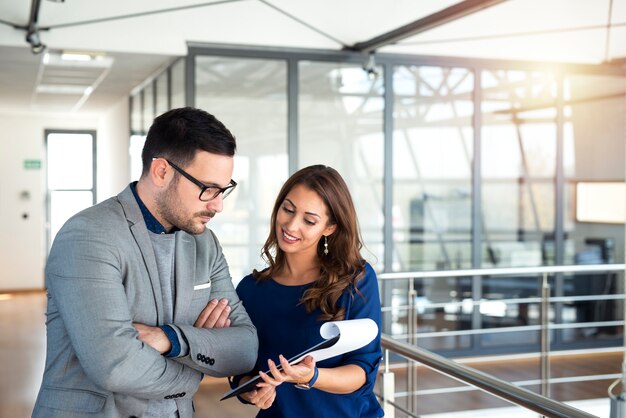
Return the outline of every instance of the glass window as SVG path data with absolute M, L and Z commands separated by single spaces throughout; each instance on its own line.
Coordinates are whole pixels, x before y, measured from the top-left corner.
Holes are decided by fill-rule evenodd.
M 136 181 L 140 178 L 142 171 L 143 166 L 141 156 L 146 137 L 145 135 L 132 135 L 130 138 L 130 145 L 129 149 L 130 159 L 130 181 Z
M 93 134 L 61 133 L 51 133 L 47 135 L 47 163 L 48 189 L 92 189 L 94 184 L 93 177 Z M 71 164 L 67 163 L 71 160 Z
M 474 75 L 469 69 L 419 66 L 397 66 L 394 72 L 394 82 L 393 189 L 394 271 L 405 271 L 450 269 L 471 267 L 471 181 L 473 150 L 473 135 L 472 122 L 473 108 L 472 97 Z
M 155 104 L 153 83 L 151 81 L 143 90 L 143 132 L 147 133 L 152 123 L 155 116 Z
M 259 255 L 269 231 L 269 220 L 275 199 L 281 186 L 288 176 L 287 133 L 286 62 L 277 60 L 246 59 L 196 56 L 196 106 L 216 116 L 237 137 L 237 150 L 233 177 L 239 184 L 231 196 L 224 200 L 224 210 L 208 225 L 219 237 L 228 261 L 233 280 L 237 282 L 254 268 L 261 268 L 265 265 Z
M 131 96 L 130 109 L 130 129 L 132 133 L 137 133 L 141 132 L 143 128 L 142 123 L 142 101 L 141 92 Z
M 185 60 L 180 58 L 177 62 L 172 65 L 171 70 L 171 108 L 178 108 L 186 106 L 185 93 Z
M 482 184 L 483 256 L 482 267 L 531 266 L 554 263 L 554 183 L 556 164 L 556 81 L 553 74 L 516 71 L 482 71 Z
M 623 182 L 625 174 L 626 103 L 624 99 L 626 88 L 626 78 L 592 75 L 570 75 L 565 78 L 564 86 L 565 104 L 565 125 L 564 152 L 565 190 L 564 220 L 565 237 L 564 264 L 624 263 L 624 224 L 577 221 L 576 206 L 576 186 L 579 181 L 594 184 L 601 182 Z M 568 342 L 606 341 L 608 337 L 621 341 L 622 329 L 610 321 L 620 321 L 623 317 L 623 302 L 612 298 L 623 293 L 623 276 L 619 273 L 601 273 L 572 274 L 564 277 L 563 294 L 573 299 L 563 304 L 563 322 L 581 324 L 576 328 L 563 330 L 563 339 Z M 584 300 L 591 297 L 600 297 L 600 300 Z
M 596 182 L 603 181 L 624 182 L 626 169 L 625 156 L 626 120 L 626 103 L 624 99 L 626 88 L 626 79 L 606 76 L 577 75 L 567 77 L 564 84 L 566 125 L 564 142 L 565 150 L 564 166 L 566 186 L 565 191 L 565 206 L 564 210 L 566 242 L 564 262 L 568 264 L 624 263 L 624 224 L 581 222 L 576 220 L 575 190 L 577 182 Z
M 50 190 L 50 206 L 51 210 L 50 217 L 50 246 L 56 235 L 65 222 L 72 216 L 80 211 L 93 205 L 93 193 L 90 191 L 60 191 Z
M 168 85 L 168 72 L 164 71 L 161 75 L 158 76 L 155 83 L 156 91 L 156 110 L 155 117 L 169 110 Z
M 79 211 L 95 204 L 95 162 L 94 150 L 95 146 L 95 133 L 57 132 L 46 132 L 47 158 L 47 184 L 49 203 L 47 215 L 49 224 L 48 245 L 49 249 L 59 229 L 70 217 Z
M 365 246 L 363 256 L 373 265 L 382 270 L 383 256 L 383 174 L 384 160 L 383 113 L 384 109 L 382 79 L 380 75 L 371 76 L 358 65 L 341 63 L 325 63 L 302 61 L 299 65 L 299 123 L 298 164 L 299 168 L 315 164 L 323 164 L 333 167 L 342 175 L 349 187 L 355 204 Z M 376 74 L 382 74 L 379 67 Z

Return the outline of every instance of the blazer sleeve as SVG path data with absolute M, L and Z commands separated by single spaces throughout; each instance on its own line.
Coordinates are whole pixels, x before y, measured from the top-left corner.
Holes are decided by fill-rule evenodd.
M 147 399 L 161 399 L 173 393 L 184 393 L 190 398 L 196 391 L 202 376 L 199 372 L 167 358 L 138 339 L 138 334 L 133 326 L 124 286 L 124 273 L 119 250 L 115 245 L 115 238 L 105 225 L 98 225 L 98 216 L 79 215 L 69 220 L 57 235 L 49 257 L 46 269 L 46 280 L 49 296 L 49 322 L 57 316 L 61 317 L 65 329 L 56 332 L 67 335 L 54 335 L 56 339 L 68 338 L 82 368 L 90 380 L 109 391 L 131 395 Z
M 216 377 L 225 377 L 245 373 L 254 367 L 258 351 L 258 342 L 256 330 L 234 288 L 227 263 L 216 236 L 209 229 L 209 264 L 211 284 L 210 299 L 227 299 L 231 308 L 229 317 L 231 324 L 229 328 L 210 329 L 198 328 L 188 324 L 174 324 L 180 331 L 187 343 L 189 348 L 188 356 L 179 357 L 175 360 L 208 375 Z

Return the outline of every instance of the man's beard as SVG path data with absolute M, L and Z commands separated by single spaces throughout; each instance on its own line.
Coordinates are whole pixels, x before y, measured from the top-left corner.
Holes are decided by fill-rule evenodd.
M 188 216 L 184 211 L 184 206 L 176 194 L 176 188 L 177 182 L 171 182 L 167 189 L 158 195 L 155 200 L 157 206 L 156 209 L 162 218 L 174 227 L 194 235 L 202 234 L 206 230 L 206 226 L 198 220 L 194 223 L 194 219 L 201 217 L 207 217 L 212 218 L 216 213 L 212 211 L 204 210 Z

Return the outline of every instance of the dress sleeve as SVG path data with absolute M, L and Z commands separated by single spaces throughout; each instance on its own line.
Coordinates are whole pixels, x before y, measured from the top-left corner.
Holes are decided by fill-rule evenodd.
M 378 367 L 382 356 L 381 343 L 381 312 L 379 292 L 376 274 L 370 265 L 366 263 L 364 276 L 357 282 L 356 286 L 357 292 L 353 291 L 344 295 L 346 314 L 346 319 L 352 319 L 369 318 L 375 321 L 378 327 L 378 332 L 374 340 L 367 345 L 357 350 L 345 354 L 342 364 L 354 364 L 363 368 L 366 373 L 367 379 L 366 386 L 374 384 Z

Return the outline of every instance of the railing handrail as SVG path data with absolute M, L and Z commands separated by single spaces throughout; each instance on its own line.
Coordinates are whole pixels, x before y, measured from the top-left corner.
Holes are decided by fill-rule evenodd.
M 626 268 L 626 264 L 613 263 L 615 264 L 572 265 L 550 266 L 522 267 L 488 268 L 478 269 L 443 270 L 425 271 L 383 273 L 377 274 L 378 280 L 390 280 L 412 278 L 460 277 L 477 276 L 492 276 L 522 274 L 520 275 L 566 273 L 595 272 L 624 271 Z
M 483 390 L 491 394 L 550 418 L 598 418 L 595 416 L 568 405 L 538 394 L 462 364 L 460 364 L 425 349 L 395 340 L 386 334 L 382 334 L 382 347 L 412 360 L 417 361 L 442 373 Z

